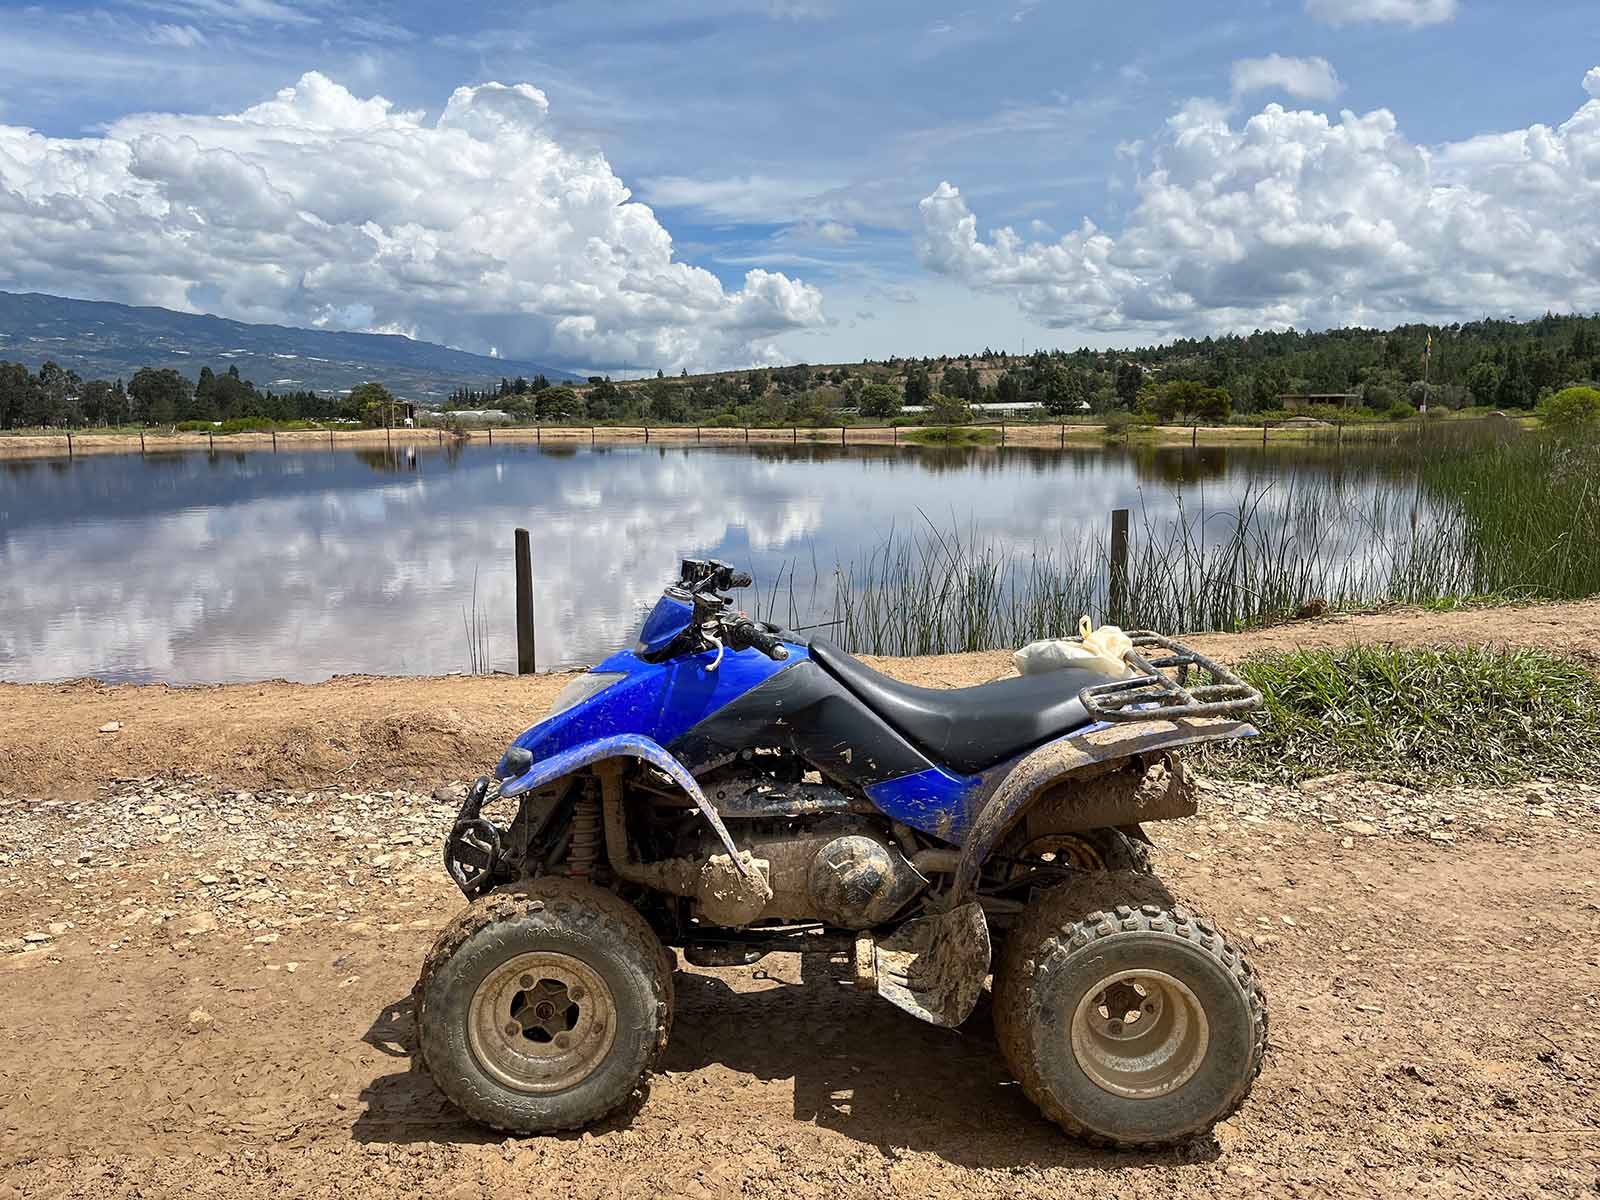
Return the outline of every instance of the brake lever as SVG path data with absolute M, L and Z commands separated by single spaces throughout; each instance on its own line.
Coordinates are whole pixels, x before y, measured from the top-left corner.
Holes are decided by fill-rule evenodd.
M 707 672 L 717 671 L 724 656 L 725 649 L 722 641 L 708 628 L 703 631 L 703 636 L 716 647 L 717 653 L 713 661 L 705 667 Z

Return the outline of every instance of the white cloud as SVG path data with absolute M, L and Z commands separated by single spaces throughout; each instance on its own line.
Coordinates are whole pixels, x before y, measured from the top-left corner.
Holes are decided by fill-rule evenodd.
M 233 24 L 261 23 L 285 25 L 304 25 L 316 23 L 319 18 L 281 0 L 143 0 L 142 8 L 194 18 L 210 19 Z
M 921 203 L 923 263 L 936 271 L 1014 296 L 1025 313 L 1046 325 L 1108 331 L 1145 330 L 1160 334 L 1356 322 L 1376 324 L 1421 317 L 1467 318 L 1485 313 L 1600 308 L 1600 98 L 1593 98 L 1555 129 L 1544 125 L 1429 148 L 1407 140 L 1390 111 L 1327 116 L 1270 105 L 1235 129 L 1226 110 L 1210 102 L 1191 102 L 1172 118 L 1152 151 L 1154 167 L 1139 180 L 1137 205 L 1118 234 L 1087 222 L 1055 242 L 1030 242 L 1008 227 L 979 238 L 976 218 L 956 188 L 945 182 Z M 1600 79 L 1592 71 L 1584 84 L 1593 92 Z
M 497 343 L 502 353 L 597 367 L 731 365 L 774 358 L 773 335 L 823 323 L 820 293 L 781 274 L 751 269 L 741 290 L 730 292 L 710 273 L 675 261 L 671 238 L 648 207 L 635 201 L 602 154 L 564 148 L 546 128 L 547 98 L 530 85 L 459 87 L 434 123 L 312 73 L 270 100 L 231 116 L 147 113 L 120 119 L 100 137 L 58 139 L 0 124 L 0 285 L 216 312 L 241 319 L 416 329 L 422 337 L 476 349 Z
M 1236 97 L 1261 90 L 1278 90 L 1301 99 L 1332 100 L 1343 91 L 1343 85 L 1331 64 L 1322 57 L 1305 58 L 1287 57 L 1275 53 L 1259 58 L 1242 59 L 1233 63 L 1231 73 L 1232 90 Z
M 201 31 L 189 24 L 177 25 L 164 23 L 157 25 L 150 30 L 148 37 L 153 44 L 173 46 L 181 48 L 192 48 L 206 44 L 207 39 Z
M 1458 8 L 1458 0 L 1306 0 L 1306 11 L 1315 18 L 1329 24 L 1338 25 L 1367 22 L 1403 24 L 1415 28 L 1446 22 L 1454 18 Z

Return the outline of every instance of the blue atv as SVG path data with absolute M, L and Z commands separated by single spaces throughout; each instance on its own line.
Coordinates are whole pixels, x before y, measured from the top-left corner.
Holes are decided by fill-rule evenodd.
M 1256 732 L 1243 719 L 1260 697 L 1220 665 L 1157 634 L 1135 633 L 1126 678 L 1074 666 L 953 691 L 912 686 L 884 676 L 821 638 L 803 639 L 737 611 L 727 593 L 751 582 L 724 562 L 689 559 L 643 623 L 638 642 L 575 680 L 469 792 L 445 848 L 445 868 L 471 903 L 437 938 L 416 986 L 419 1055 L 443 1092 L 473 1119 L 522 1134 L 583 1127 L 633 1098 L 668 1044 L 676 953 L 697 967 L 745 966 L 775 951 L 852 955 L 855 985 L 934 1025 L 956 1027 L 971 1015 L 992 974 L 992 1019 L 1004 1060 L 1041 1110 L 1071 1133 L 1111 1146 L 1156 1146 L 1201 1134 L 1241 1104 L 1260 1069 L 1268 1035 L 1264 995 L 1252 967 L 1216 926 L 1176 904 L 1149 870 L 1143 822 L 1189 816 L 1197 807 L 1179 748 Z

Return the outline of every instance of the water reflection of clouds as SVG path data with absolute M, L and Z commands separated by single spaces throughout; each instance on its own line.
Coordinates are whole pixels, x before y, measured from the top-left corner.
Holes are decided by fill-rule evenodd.
M 492 663 L 505 670 L 515 663 L 511 529 L 521 524 L 532 531 L 539 658 L 544 665 L 588 663 L 631 640 L 640 613 L 687 554 L 722 557 L 750 565 L 767 585 L 789 570 L 827 600 L 834 563 L 862 559 L 892 527 L 907 537 L 955 528 L 1022 555 L 1101 537 L 1111 508 L 1134 507 L 1136 525 L 1173 519 L 1180 503 L 1231 506 L 1251 480 L 1264 483 L 1272 463 L 1246 456 L 1219 475 L 1213 458 L 1194 461 L 1083 451 L 841 450 L 836 447 L 539 449 L 515 446 L 416 453 L 93 457 L 50 470 L 0 470 L 0 675 L 14 680 L 78 676 L 183 681 L 324 677 L 345 672 L 430 673 L 464 669 L 468 656 L 463 621 L 475 584 Z M 1293 491 L 1279 481 L 1264 502 L 1284 521 L 1294 520 Z M 1369 485 L 1354 476 L 1344 485 L 1360 496 Z

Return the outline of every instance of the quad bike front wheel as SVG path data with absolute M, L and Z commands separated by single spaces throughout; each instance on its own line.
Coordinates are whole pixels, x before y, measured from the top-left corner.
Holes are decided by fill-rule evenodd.
M 1248 962 L 1208 921 L 1152 901 L 1166 894 L 1158 889 L 1142 890 L 1132 878 L 1122 885 L 1128 902 L 1105 907 L 1105 887 L 1094 880 L 1069 884 L 1038 894 L 1007 939 L 995 979 L 994 1021 L 1000 1048 L 1014 1074 L 1043 1113 L 1074 1135 L 1117 1148 L 1156 1146 L 1182 1141 L 1204 1132 L 1238 1109 L 1260 1071 L 1267 1041 L 1266 998 Z
M 666 1047 L 672 1013 L 671 974 L 666 953 L 645 919 L 616 895 L 579 881 L 543 877 L 518 889 L 494 893 L 476 900 L 442 932 L 426 960 L 416 990 L 419 1053 L 423 1063 L 445 1095 L 471 1117 L 497 1129 L 524 1134 L 576 1128 L 603 1117 L 631 1099 Z

